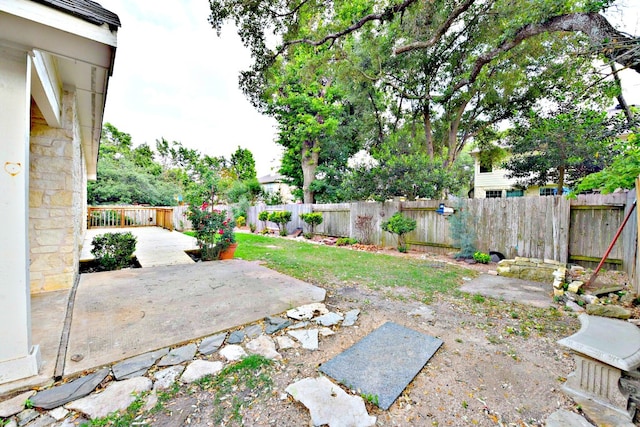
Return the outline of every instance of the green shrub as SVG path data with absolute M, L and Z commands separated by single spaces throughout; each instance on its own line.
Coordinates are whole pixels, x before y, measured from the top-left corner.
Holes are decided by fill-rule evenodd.
M 245 216 L 239 215 L 241 216 L 236 217 L 236 225 L 240 227 L 244 226 L 246 224 L 246 220 Z
M 267 221 L 269 216 L 269 212 L 267 211 L 261 211 L 258 215 L 258 220 L 263 221 Z
M 255 233 L 256 229 L 256 224 L 254 223 L 250 223 L 249 226 L 251 233 Z
M 313 212 L 309 213 L 304 213 L 299 216 L 309 227 L 309 231 L 313 234 L 315 231 L 315 226 L 321 224 L 323 221 L 323 217 L 321 212 Z
M 115 270 L 120 269 L 126 266 L 131 262 L 131 258 L 135 250 L 137 239 L 131 232 L 123 232 L 121 233 L 107 233 L 95 236 L 92 241 L 93 248 L 91 252 L 95 257 L 97 262 L 106 270 Z
M 311 239 L 313 238 L 313 234 L 309 232 L 306 232 L 302 235 L 307 239 Z
M 397 249 L 401 252 L 406 252 L 407 250 L 405 235 L 415 229 L 417 225 L 415 220 L 404 216 L 400 212 L 396 212 L 389 220 L 383 222 L 381 225 L 382 230 L 398 235 L 398 244 Z
M 289 211 L 273 211 L 268 214 L 268 219 L 269 221 L 277 224 L 280 232 L 281 237 L 287 235 L 286 225 L 291 219 L 292 213 Z
M 477 251 L 473 254 L 473 258 L 476 262 L 484 264 L 488 264 L 491 260 L 491 256 L 489 254 L 478 251 Z
M 341 237 L 336 240 L 336 245 L 339 246 L 343 246 L 352 245 L 357 243 L 357 239 L 348 237 Z

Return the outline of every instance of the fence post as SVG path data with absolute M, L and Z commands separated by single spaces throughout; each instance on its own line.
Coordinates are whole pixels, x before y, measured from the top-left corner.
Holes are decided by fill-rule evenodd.
M 632 277 L 632 282 L 634 286 L 636 294 L 640 293 L 640 259 L 638 256 L 638 249 L 640 249 L 640 209 L 636 209 L 637 227 L 637 233 L 635 257 L 635 264 L 636 266 L 633 279 Z M 640 176 L 637 177 L 635 183 L 636 201 L 640 196 Z

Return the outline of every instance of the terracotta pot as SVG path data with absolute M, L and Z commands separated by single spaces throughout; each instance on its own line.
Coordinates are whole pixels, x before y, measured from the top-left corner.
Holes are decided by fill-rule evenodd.
M 238 245 L 237 243 L 231 243 L 227 248 L 220 252 L 219 258 L 220 260 L 224 260 L 233 259 L 235 251 Z

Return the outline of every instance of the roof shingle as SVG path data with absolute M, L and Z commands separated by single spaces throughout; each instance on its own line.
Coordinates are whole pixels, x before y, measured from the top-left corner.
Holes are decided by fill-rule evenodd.
M 90 0 L 31 0 L 33 1 L 56 9 L 63 12 L 77 17 L 93 24 L 99 25 L 106 24 L 113 30 L 121 26 L 119 18 L 116 14 L 104 8 L 99 4 Z

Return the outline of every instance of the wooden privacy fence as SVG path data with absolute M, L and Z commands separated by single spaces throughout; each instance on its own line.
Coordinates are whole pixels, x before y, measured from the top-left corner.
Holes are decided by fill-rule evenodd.
M 167 229 L 171 231 L 174 229 L 173 212 L 173 207 L 148 207 L 126 206 L 111 206 L 107 207 L 88 207 L 87 228 L 115 228 L 134 227 L 157 226 Z
M 381 223 L 399 210 L 417 221 L 417 229 L 407 236 L 407 241 L 414 249 L 432 252 L 451 252 L 457 250 L 450 235 L 449 219 L 437 213 L 439 204 L 468 211 L 471 220 L 468 226 L 475 235 L 478 249 L 485 252 L 498 251 L 508 258 L 520 257 L 552 259 L 565 263 L 574 262 L 593 268 L 604 254 L 635 197 L 634 192 L 605 195 L 582 195 L 572 200 L 559 196 L 482 199 L 436 200 L 408 202 L 319 204 L 303 204 L 271 206 L 261 205 L 250 207 L 246 222 L 255 224 L 259 231 L 264 225 L 256 218 L 260 211 L 288 210 L 292 212 L 292 220 L 287 226 L 288 233 L 305 226 L 298 216 L 306 212 L 323 212 L 323 223 L 316 227 L 316 234 L 340 237 L 352 237 L 362 241 L 366 239 L 375 245 L 392 246 L 396 244 L 395 235 L 381 231 Z M 606 268 L 626 269 L 635 266 L 637 241 L 637 217 L 633 216 L 609 256 Z M 275 228 L 275 224 L 268 223 L 266 227 Z

